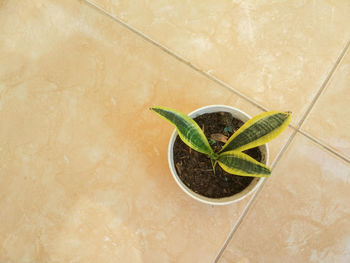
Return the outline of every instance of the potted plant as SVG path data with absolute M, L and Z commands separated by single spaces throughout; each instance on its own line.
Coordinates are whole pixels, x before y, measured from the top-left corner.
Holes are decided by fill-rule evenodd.
M 268 161 L 268 149 L 267 142 L 278 136 L 288 125 L 291 119 L 291 113 L 275 111 L 265 112 L 252 118 L 245 113 L 233 107 L 222 105 L 211 105 L 196 110 L 188 115 L 165 107 L 152 107 L 151 109 L 176 127 L 170 140 L 168 152 L 169 167 L 176 182 L 186 193 L 195 199 L 208 204 L 219 205 L 227 204 L 239 201 L 248 195 L 260 185 L 263 177 L 268 177 L 271 173 L 270 168 L 266 166 Z

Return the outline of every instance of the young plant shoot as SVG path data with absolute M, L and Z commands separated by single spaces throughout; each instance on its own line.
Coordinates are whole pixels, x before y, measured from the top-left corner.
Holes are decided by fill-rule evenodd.
M 265 144 L 275 138 L 284 131 L 290 122 L 291 118 L 291 112 L 283 112 L 275 111 L 265 112 L 250 119 L 231 136 L 219 152 L 214 152 L 210 145 L 213 144 L 213 139 L 208 140 L 201 129 L 195 121 L 187 115 L 172 109 L 161 107 L 152 107 L 151 110 L 155 112 L 175 126 L 180 137 L 183 142 L 194 150 L 207 155 L 211 160 L 214 174 L 216 164 L 219 164 L 222 169 L 228 173 L 242 176 L 265 177 L 269 176 L 271 172 L 270 168 L 242 152 L 248 149 L 256 147 Z M 227 127 L 228 130 L 232 131 L 232 127 Z

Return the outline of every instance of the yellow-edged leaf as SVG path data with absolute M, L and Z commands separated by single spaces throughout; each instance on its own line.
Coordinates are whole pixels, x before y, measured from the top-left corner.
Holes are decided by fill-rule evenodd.
M 195 121 L 187 115 L 183 113 L 179 112 L 175 110 L 163 107 L 152 107 L 151 110 L 155 112 L 175 126 L 179 135 L 183 142 L 193 149 L 199 152 L 212 156 L 214 153 L 206 137 L 201 129 Z
M 288 125 L 291 119 L 291 112 L 270 111 L 258 115 L 249 120 L 238 130 L 232 135 L 222 149 L 221 152 L 232 151 L 232 150 L 239 151 L 243 151 L 255 147 L 262 145 L 277 137 Z
M 219 155 L 218 160 L 217 160 L 222 169 L 229 173 L 242 176 L 266 177 L 270 175 L 271 171 L 268 167 L 249 156 L 248 155 L 238 151 L 229 151 L 223 153 Z

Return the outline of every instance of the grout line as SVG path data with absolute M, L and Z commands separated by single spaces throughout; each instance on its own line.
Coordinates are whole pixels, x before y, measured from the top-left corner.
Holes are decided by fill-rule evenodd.
M 214 260 L 213 263 L 218 263 L 219 258 L 220 259 L 231 240 L 232 240 L 233 236 L 243 221 L 244 218 L 249 211 L 255 203 L 259 194 L 262 190 L 262 189 L 266 182 L 270 178 L 263 178 L 264 181 L 262 183 L 255 193 L 254 193 L 242 212 L 232 229 Z M 311 140 L 318 145 L 319 145 L 325 149 L 343 160 L 348 163 L 350 163 L 350 159 L 343 155 L 335 151 L 311 135 L 306 132 L 297 129 L 292 126 L 290 127 L 293 128 L 293 132 L 286 143 L 273 162 L 270 168 L 273 170 L 291 143 L 295 136 L 299 133 L 304 136 Z
M 262 190 L 263 187 L 268 179 L 269 178 L 263 178 L 263 181 L 259 188 L 255 191 L 250 199 L 236 222 L 232 228 L 231 231 L 225 241 L 220 250 L 214 259 L 213 263 L 218 263 L 219 259 L 220 259 L 231 240 L 232 240 L 233 236 L 243 221 L 247 213 L 248 213 L 252 206 L 256 201 L 259 194 Z M 271 166 L 271 167 L 272 172 L 277 163 L 285 152 L 295 137 L 298 131 L 294 128 L 292 134 L 284 145 L 283 147 L 274 160 Z
M 342 50 L 333 66 L 329 72 L 326 78 L 323 82 L 321 86 L 313 98 L 306 111 L 303 116 L 300 120 L 297 125 L 297 129 L 299 130 L 306 119 L 322 93 L 325 89 L 338 66 L 344 57 L 350 45 L 350 39 L 346 44 L 344 48 Z
M 135 28 L 116 17 L 112 15 L 105 10 L 89 0 L 82 0 L 88 5 L 89 5 L 118 23 L 131 31 L 141 37 L 148 42 L 156 46 L 179 61 L 185 64 L 196 71 L 202 75 L 206 77 L 223 87 L 228 89 L 234 93 L 238 96 L 254 105 L 256 107 L 263 111 L 268 111 L 268 109 L 256 102 L 233 87 L 214 76 L 202 70 L 198 67 L 194 65 L 178 54 L 154 40 Z
M 266 180 L 264 177 L 261 185 L 253 194 L 251 198 L 248 202 L 238 219 L 232 229 L 225 241 L 220 250 L 216 256 L 213 261 L 213 263 L 218 263 L 223 254 L 233 237 L 233 236 L 238 228 L 241 224 L 245 216 L 255 201 L 257 197 L 256 197 L 260 192 L 262 188 L 263 185 L 265 184 Z
M 289 125 L 294 131 L 288 140 L 271 165 L 272 171 L 280 159 L 295 137 L 298 132 L 310 139 L 314 142 L 349 163 L 349 161 L 346 157 L 336 152 L 315 138 L 308 134 L 300 130 L 302 125 L 323 91 L 327 85 L 333 74 L 345 55 L 350 45 L 350 40 L 349 40 L 338 57 L 326 78 L 323 82 L 320 88 L 316 94 L 313 99 L 302 118 L 301 118 L 296 127 Z M 214 263 L 218 263 L 219 260 L 223 254 L 224 250 L 225 250 L 232 239 L 235 233 L 252 206 L 255 202 L 259 193 L 260 193 L 268 178 L 264 178 L 264 181 L 253 195 L 239 217 L 225 241 L 223 245 L 213 261 Z
M 228 89 L 240 97 L 246 100 L 261 110 L 267 112 L 265 111 L 269 111 L 268 109 L 256 102 L 247 96 L 237 90 L 226 83 L 222 81 L 216 77 L 208 73 L 204 72 L 199 69 L 198 70 L 193 66 L 194 70 L 195 69 L 203 75 L 220 85 Z M 192 67 L 192 64 L 191 65 Z
M 285 152 L 289 146 L 292 142 L 298 132 L 297 130 L 294 130 L 288 140 L 283 147 L 276 157 L 271 165 L 271 170 L 273 170 L 282 156 Z
M 179 61 L 185 64 L 199 73 L 223 87 L 228 89 L 243 99 L 249 102 L 264 112 L 269 110 L 253 100 L 228 84 L 214 76 L 202 70 L 173 51 L 154 40 L 135 28 L 116 17 L 110 14 L 105 10 L 89 0 L 83 0 L 84 2 L 97 10 L 144 39 L 148 42 L 156 46 Z M 349 40 L 340 54 L 337 59 L 320 88 L 315 95 L 305 113 L 296 126 L 290 125 L 288 126 L 293 129 L 293 132 L 286 143 L 273 162 L 271 166 L 272 171 L 295 137 L 298 132 L 305 136 L 328 151 L 332 153 L 346 162 L 350 162 L 348 158 L 330 148 L 309 134 L 300 130 L 301 127 L 304 122 L 329 82 L 335 71 L 345 55 L 350 45 L 350 40 Z M 265 177 L 261 185 L 253 195 L 241 214 L 214 260 L 215 263 L 217 263 L 231 240 L 234 234 L 242 222 L 249 210 L 255 202 L 259 193 L 260 193 L 267 179 Z
M 105 10 L 89 0 L 82 0 L 87 4 L 96 9 L 110 18 L 133 32 L 141 37 L 145 40 L 156 46 L 165 52 L 193 69 L 202 75 L 208 78 L 223 87 L 228 89 L 243 99 L 249 102 L 261 110 L 265 112 L 269 110 L 242 93 L 223 81 L 212 75 L 208 73 L 203 71 L 198 67 L 194 65 L 190 62 L 186 60 L 175 52 L 162 45 L 135 28 L 116 17 L 110 14 Z M 335 151 L 316 139 L 310 135 L 305 133 L 300 130 L 301 127 L 307 117 L 321 94 L 326 87 L 336 69 L 342 60 L 350 46 L 350 40 L 349 40 L 338 57 L 335 63 L 322 84 L 321 87 L 315 95 L 305 113 L 296 126 L 290 124 L 289 127 L 296 130 L 310 139 L 314 142 L 349 163 L 349 160 L 345 156 Z
M 350 158 L 349 158 L 341 153 L 331 148 L 321 141 L 317 139 L 317 138 L 306 132 L 301 130 L 298 131 L 298 132 L 306 137 L 323 148 L 336 156 L 344 161 L 348 163 L 350 163 Z
M 235 93 L 235 94 L 249 102 L 264 112 L 269 110 L 242 93 L 216 77 L 208 73 L 203 71 L 186 60 L 179 55 L 169 49 L 161 44 L 152 39 L 140 31 L 129 25 L 118 18 L 110 14 L 105 10 L 89 0 L 82 0 L 87 4 L 101 12 L 120 24 L 154 45 L 161 49 L 168 54 L 172 56 L 181 62 L 187 65 L 199 73 L 203 75 L 211 80 Z M 338 153 L 327 146 L 313 137 L 312 138 L 300 130 L 300 128 L 315 104 L 317 100 L 327 85 L 331 77 L 349 48 L 350 44 L 350 40 L 349 40 L 340 54 L 337 59 L 331 70 L 322 84 L 321 87 L 316 94 L 305 113 L 296 126 L 289 124 L 289 127 L 293 129 L 293 130 L 297 130 L 304 135 L 327 150 L 333 153 L 341 158 L 346 161 L 349 161 L 346 157 L 339 153 Z
M 315 95 L 305 113 L 296 126 L 290 125 L 288 126 L 293 129 L 293 132 L 286 143 L 273 162 L 270 168 L 273 170 L 295 137 L 297 133 L 299 133 L 305 136 L 328 151 L 332 153 L 346 162 L 350 162 L 350 160 L 346 157 L 330 148 L 314 137 L 305 132 L 301 131 L 300 129 L 305 120 L 311 111 L 313 107 L 324 90 L 329 82 L 335 71 L 344 57 L 350 45 L 350 40 L 349 40 L 338 57 L 337 59 L 317 93 Z M 233 236 L 243 221 L 243 220 L 249 211 L 256 201 L 258 196 L 266 182 L 269 178 L 264 178 L 264 180 L 260 186 L 251 198 L 233 227 L 220 250 L 214 259 L 213 263 L 218 263 L 219 259 L 220 259 L 231 240 L 232 240 Z
M 298 128 L 292 124 L 291 123 L 287 126 L 293 130 L 298 130 Z

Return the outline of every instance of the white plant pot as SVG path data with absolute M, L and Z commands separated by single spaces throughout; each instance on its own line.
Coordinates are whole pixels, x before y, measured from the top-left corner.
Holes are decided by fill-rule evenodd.
M 170 140 L 168 150 L 168 160 L 170 169 L 173 176 L 176 182 L 180 187 L 183 191 L 193 198 L 199 201 L 207 204 L 216 205 L 225 205 L 240 201 L 241 200 L 249 195 L 253 192 L 260 186 L 263 181 L 263 178 L 254 178 L 251 182 L 245 189 L 240 192 L 228 197 L 220 198 L 212 198 L 206 197 L 194 192 L 183 183 L 179 177 L 176 170 L 173 158 L 173 148 L 176 138 L 178 134 L 175 128 Z M 210 105 L 198 109 L 190 113 L 189 116 L 193 118 L 206 113 L 221 112 L 226 112 L 231 113 L 233 117 L 243 121 L 244 122 L 248 121 L 251 117 L 247 114 L 233 107 L 228 106 L 224 105 Z M 268 164 L 269 152 L 267 144 L 258 147 L 262 154 L 262 163 L 266 165 Z

